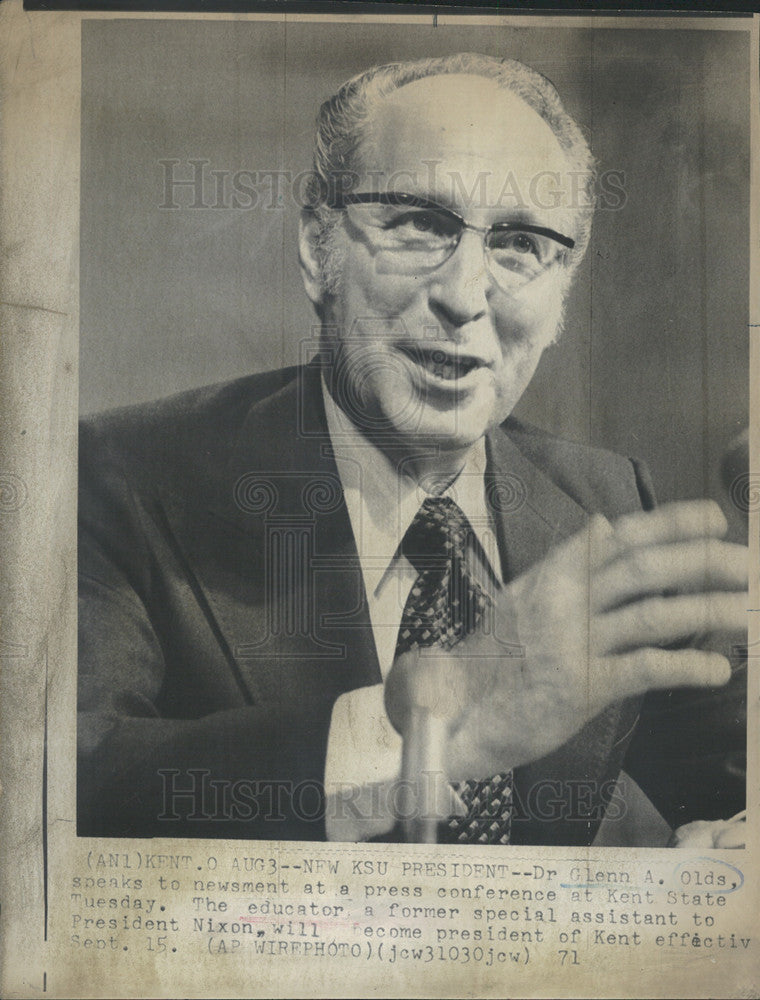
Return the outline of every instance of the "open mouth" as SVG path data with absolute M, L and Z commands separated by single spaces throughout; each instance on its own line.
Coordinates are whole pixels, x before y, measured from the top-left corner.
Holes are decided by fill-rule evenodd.
M 449 353 L 439 348 L 426 348 L 409 345 L 399 345 L 399 349 L 414 362 L 435 377 L 444 381 L 453 381 L 467 375 L 475 369 L 483 366 L 483 362 L 479 359 L 469 355 Z

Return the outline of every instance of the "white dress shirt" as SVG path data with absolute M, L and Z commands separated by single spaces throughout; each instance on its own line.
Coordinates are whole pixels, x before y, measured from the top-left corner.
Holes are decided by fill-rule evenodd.
M 323 395 L 328 429 L 359 558 L 368 605 L 369 615 L 382 678 L 386 678 L 393 663 L 399 627 L 407 597 L 417 574 L 405 556 L 398 553 L 399 544 L 428 493 L 365 437 L 334 402 L 323 382 Z M 393 824 L 393 816 L 378 814 L 376 789 L 389 786 L 399 776 L 402 741 L 385 714 L 383 684 L 348 691 L 337 699 L 331 719 L 325 771 L 327 802 L 327 836 L 329 840 L 358 840 L 387 831 Z M 486 502 L 484 473 L 486 468 L 485 442 L 483 438 L 469 451 L 462 469 L 442 495 L 453 499 L 467 516 L 477 539 L 466 552 L 467 569 L 488 594 L 502 586 L 497 541 Z M 372 807 L 362 810 L 361 803 L 372 787 L 376 787 Z M 352 807 L 338 807 L 340 800 L 353 802 Z M 356 814 L 372 813 L 364 822 Z

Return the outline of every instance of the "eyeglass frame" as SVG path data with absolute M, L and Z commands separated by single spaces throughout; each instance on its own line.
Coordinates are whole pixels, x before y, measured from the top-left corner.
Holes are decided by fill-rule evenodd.
M 444 213 L 459 224 L 459 232 L 447 256 L 435 268 L 439 267 L 452 257 L 460 243 L 464 231 L 469 230 L 480 234 L 483 238 L 484 251 L 488 252 L 487 238 L 490 233 L 511 232 L 521 232 L 549 238 L 568 250 L 574 249 L 576 245 L 575 240 L 550 228 L 524 222 L 496 222 L 489 226 L 479 226 L 469 222 L 454 210 L 431 199 L 403 192 L 351 192 L 337 195 L 327 203 L 329 208 L 342 211 L 352 205 L 367 204 L 378 204 L 399 207 L 409 207 Z

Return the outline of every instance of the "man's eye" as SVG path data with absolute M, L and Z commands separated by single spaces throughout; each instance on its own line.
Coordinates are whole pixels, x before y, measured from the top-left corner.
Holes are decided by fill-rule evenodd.
M 537 239 L 528 233 L 520 232 L 495 232 L 491 242 L 492 249 L 501 251 L 512 252 L 521 255 L 533 254 L 538 260 L 542 258 L 541 248 Z
M 411 223 L 416 230 L 422 232 L 429 232 L 436 229 L 436 221 L 434 216 L 430 213 L 422 212 L 424 213 L 417 213 L 410 217 Z
M 538 253 L 538 248 L 535 241 L 525 234 L 519 233 L 514 235 L 513 244 L 514 249 L 521 253 Z

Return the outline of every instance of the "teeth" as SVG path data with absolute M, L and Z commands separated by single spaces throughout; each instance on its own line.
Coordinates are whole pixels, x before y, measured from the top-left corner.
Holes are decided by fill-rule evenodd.
M 424 355 L 419 360 L 426 371 L 443 380 L 449 381 L 462 377 L 474 368 L 476 363 L 472 360 L 466 360 L 456 361 L 448 359 L 442 362 Z

